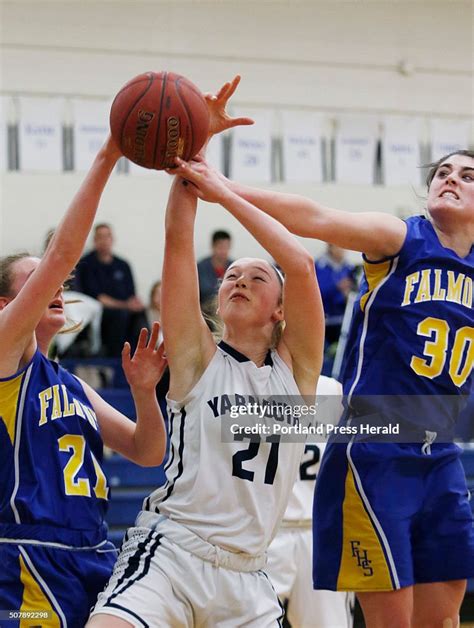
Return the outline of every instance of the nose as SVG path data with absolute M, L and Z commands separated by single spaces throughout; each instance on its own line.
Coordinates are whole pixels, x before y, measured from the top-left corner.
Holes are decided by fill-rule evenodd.
M 448 174 L 446 181 L 451 184 L 455 184 L 457 180 L 457 176 L 455 172 L 453 171 Z
M 246 287 L 246 281 L 244 273 L 239 276 L 236 281 L 236 286 L 239 286 Z

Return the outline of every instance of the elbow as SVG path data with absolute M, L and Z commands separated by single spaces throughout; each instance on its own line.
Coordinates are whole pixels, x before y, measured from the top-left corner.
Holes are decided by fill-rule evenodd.
M 163 462 L 165 457 L 166 451 L 166 443 L 161 443 L 150 451 L 142 452 L 135 457 L 134 462 L 142 467 L 155 467 L 160 466 Z
M 284 267 L 285 273 L 299 276 L 302 278 L 316 278 L 315 266 L 313 257 L 305 250 L 296 256 L 295 257 L 294 262 L 289 269 Z

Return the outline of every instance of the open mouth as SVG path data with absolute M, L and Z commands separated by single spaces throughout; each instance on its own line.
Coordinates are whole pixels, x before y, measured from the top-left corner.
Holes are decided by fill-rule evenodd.
M 54 302 L 50 304 L 48 309 L 56 309 L 63 310 L 63 304 L 59 302 Z
M 446 191 L 439 195 L 443 198 L 451 198 L 455 200 L 459 200 L 459 198 L 457 194 L 455 192 L 451 191 Z

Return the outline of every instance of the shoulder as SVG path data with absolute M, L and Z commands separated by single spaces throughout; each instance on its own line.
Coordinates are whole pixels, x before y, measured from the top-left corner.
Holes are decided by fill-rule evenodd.
M 198 268 L 206 268 L 210 266 L 211 262 L 211 257 L 207 257 L 200 260 L 199 260 L 197 264 Z

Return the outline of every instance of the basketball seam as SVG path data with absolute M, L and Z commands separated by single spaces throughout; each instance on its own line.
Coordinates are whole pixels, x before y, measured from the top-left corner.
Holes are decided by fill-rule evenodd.
M 161 117 L 164 97 L 166 89 L 166 85 L 168 81 L 168 72 L 164 72 L 163 80 L 161 90 L 161 94 L 160 105 L 158 113 L 158 120 L 156 133 L 155 138 L 155 143 L 153 153 L 152 167 L 156 169 L 156 158 L 159 141 L 161 124 Z
M 191 140 L 189 150 L 189 155 L 183 155 L 183 158 L 186 160 L 190 159 L 193 155 L 194 139 L 194 131 L 191 117 L 190 112 L 187 105 L 185 100 L 182 96 L 180 92 L 180 88 L 179 84 L 182 79 L 178 79 L 175 81 L 177 94 L 182 104 L 187 116 L 190 130 Z
M 123 132 L 126 125 L 134 109 L 139 102 L 147 93 L 150 89 L 155 79 L 155 77 L 153 73 L 148 74 L 148 79 L 149 83 L 145 90 L 140 95 L 135 101 L 130 109 L 128 113 L 125 117 L 120 131 L 120 148 L 122 151 L 123 141 Z

